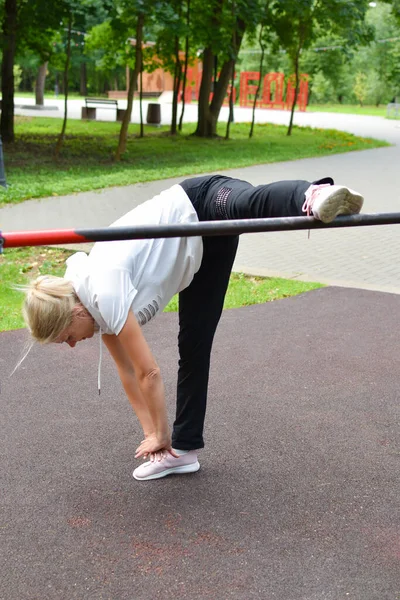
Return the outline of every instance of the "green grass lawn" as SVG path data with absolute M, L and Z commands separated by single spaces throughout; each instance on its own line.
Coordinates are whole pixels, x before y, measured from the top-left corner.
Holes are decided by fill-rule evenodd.
M 102 98 L 108 99 L 108 94 L 105 93 L 101 94 L 88 93 L 86 96 L 75 92 L 68 92 L 68 100 L 79 100 L 84 101 L 85 97 Z M 53 91 L 45 91 L 44 97 L 45 105 L 47 101 L 58 100 L 64 100 L 65 98 L 64 94 L 59 93 L 56 97 Z M 18 91 L 14 93 L 16 99 L 23 98 L 35 99 L 35 94 L 32 92 L 22 92 Z M 147 96 L 143 99 L 146 101 L 157 101 L 159 96 Z M 135 92 L 135 99 L 139 98 L 139 94 Z
M 57 136 L 61 129 L 61 119 L 34 117 L 15 117 L 16 143 L 3 147 L 8 189 L 0 191 L 0 204 L 21 202 L 26 199 L 60 195 L 173 177 L 191 175 L 259 164 L 293 160 L 385 146 L 386 142 L 361 138 L 339 131 L 295 127 L 292 136 L 288 137 L 286 127 L 269 124 L 257 125 L 253 139 L 248 138 L 249 124 L 232 124 L 231 139 L 201 139 L 191 136 L 195 125 L 186 125 L 182 134 L 174 137 L 169 136 L 166 128 L 146 127 L 146 136 L 141 139 L 137 137 L 138 125 L 131 125 L 127 151 L 122 161 L 116 163 L 113 157 L 117 144 L 120 125 L 116 123 L 69 120 L 66 141 L 62 156 L 57 162 L 53 156 Z M 225 132 L 225 123 L 218 130 L 222 136 Z
M 65 271 L 64 262 L 72 252 L 53 248 L 19 248 L 6 250 L 0 257 L 0 271 L 2 284 L 0 288 L 0 331 L 16 329 L 24 326 L 21 314 L 21 308 L 23 297 L 22 293 L 13 289 L 16 284 L 22 285 L 41 274 L 63 275 Z M 322 284 L 287 280 L 276 278 L 266 278 L 247 276 L 240 274 L 232 274 L 230 283 L 225 302 L 225 308 L 233 308 L 270 301 L 299 294 L 322 286 Z M 164 310 L 169 311 L 176 311 L 178 307 L 178 299 L 176 295 Z
M 311 104 L 307 106 L 307 112 L 323 112 L 338 113 L 360 115 L 376 116 L 387 117 L 387 112 L 386 105 L 374 106 L 345 105 L 337 104 Z
M 44 94 L 44 99 L 45 101 L 57 99 L 60 100 L 64 100 L 64 94 L 59 94 L 56 98 L 54 92 L 46 91 Z M 32 92 L 26 92 L 16 91 L 14 95 L 16 99 L 20 98 L 24 98 L 35 99 L 35 94 Z M 77 93 L 73 92 L 69 92 L 68 97 L 70 100 L 81 99 L 86 98 Z M 97 97 L 101 97 L 100 93 Z M 106 94 L 102 95 L 106 98 Z

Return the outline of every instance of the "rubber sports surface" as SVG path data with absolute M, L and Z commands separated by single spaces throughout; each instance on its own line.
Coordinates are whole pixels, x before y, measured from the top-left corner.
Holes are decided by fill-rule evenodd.
M 1 571 L 0 596 L 1 600 L 94 599 L 99 600 L 202 599 L 269 600 L 398 600 L 400 596 L 400 531 L 399 486 L 400 454 L 399 349 L 400 296 L 333 286 L 272 303 L 225 311 L 215 340 L 206 428 L 206 449 L 200 453 L 201 470 L 197 474 L 177 476 L 149 482 L 136 482 L 130 474 L 138 462 L 132 457 L 141 434 L 108 355 L 103 360 L 101 397 L 97 395 L 98 338 L 78 345 L 74 350 L 66 346 L 36 347 L 12 378 L 8 376 L 20 356 L 26 334 L 22 331 L 0 333 L 1 421 Z M 145 334 L 163 371 L 172 422 L 177 358 L 177 314 L 163 314 L 145 327 Z

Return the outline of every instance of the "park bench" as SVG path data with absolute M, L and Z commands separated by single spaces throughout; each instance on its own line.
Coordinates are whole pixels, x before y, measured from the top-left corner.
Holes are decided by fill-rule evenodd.
M 393 116 L 397 118 L 398 117 L 400 116 L 400 104 L 398 103 L 390 103 L 388 104 L 387 105 L 387 117 Z
M 126 111 L 125 109 L 118 109 L 118 101 L 114 99 L 109 99 L 85 98 L 85 105 L 86 106 L 82 107 L 81 116 L 82 119 L 92 120 L 96 120 L 96 114 L 97 108 L 114 109 L 116 112 L 116 121 L 122 121 Z

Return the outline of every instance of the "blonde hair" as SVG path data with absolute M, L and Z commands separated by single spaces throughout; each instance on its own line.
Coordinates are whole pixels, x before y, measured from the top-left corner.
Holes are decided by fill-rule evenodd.
M 65 278 L 47 275 L 41 276 L 34 280 L 27 286 L 23 288 L 26 294 L 22 311 L 25 322 L 32 337 L 38 342 L 45 344 L 54 342 L 64 329 L 71 325 L 73 314 L 73 309 L 79 301 L 77 297 L 71 282 Z

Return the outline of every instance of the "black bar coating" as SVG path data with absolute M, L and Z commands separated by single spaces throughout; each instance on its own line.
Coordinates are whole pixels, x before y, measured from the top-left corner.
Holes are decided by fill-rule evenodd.
M 232 235 L 255 232 L 270 232 L 296 230 L 321 229 L 366 226 L 400 224 L 400 213 L 378 213 L 376 214 L 361 214 L 338 217 L 330 223 L 326 224 L 311 217 L 294 217 L 216 221 L 210 221 L 182 224 L 156 225 L 145 225 L 134 227 L 113 227 L 94 229 L 76 229 L 75 233 L 84 237 L 91 241 L 105 241 L 135 239 L 182 237 Z

